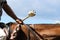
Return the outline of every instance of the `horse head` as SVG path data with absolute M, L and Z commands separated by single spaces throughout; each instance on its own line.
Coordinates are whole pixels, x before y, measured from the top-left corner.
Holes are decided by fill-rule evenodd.
M 9 26 L 9 37 L 10 39 L 14 39 L 16 37 L 17 33 L 17 32 L 19 29 L 19 24 L 12 22 L 6 24 Z

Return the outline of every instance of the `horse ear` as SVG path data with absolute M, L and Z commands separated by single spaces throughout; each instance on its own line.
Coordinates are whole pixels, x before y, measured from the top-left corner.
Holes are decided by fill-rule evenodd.
M 13 24 L 13 23 L 14 22 L 10 22 L 5 25 L 9 26 Z
M 0 28 L 4 29 L 2 28 L 6 27 L 6 24 L 2 22 L 0 22 Z

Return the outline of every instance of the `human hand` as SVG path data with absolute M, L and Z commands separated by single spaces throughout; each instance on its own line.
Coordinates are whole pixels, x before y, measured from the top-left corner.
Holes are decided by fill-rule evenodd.
M 18 24 L 22 24 L 23 26 L 23 21 L 20 19 L 16 19 L 16 21 Z

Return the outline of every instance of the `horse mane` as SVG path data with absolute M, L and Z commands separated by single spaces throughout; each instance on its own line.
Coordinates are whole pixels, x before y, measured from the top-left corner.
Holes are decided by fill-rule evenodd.
M 26 35 L 21 28 L 20 30 L 19 30 L 16 32 L 17 34 L 15 38 L 12 40 L 27 40 L 27 36 Z M 11 25 L 15 23 L 16 22 L 10 22 L 5 25 L 8 25 L 10 28 Z M 8 37 L 7 40 L 11 40 L 9 39 L 10 38 L 10 31 L 9 33 L 9 37 L 8 35 L 9 38 Z
M 16 40 L 27 40 L 27 36 L 25 34 L 22 29 L 18 31 L 17 30 L 17 35 L 15 39 Z
M 4 29 L 2 28 L 6 27 L 6 24 L 2 22 L 0 22 L 0 28 Z

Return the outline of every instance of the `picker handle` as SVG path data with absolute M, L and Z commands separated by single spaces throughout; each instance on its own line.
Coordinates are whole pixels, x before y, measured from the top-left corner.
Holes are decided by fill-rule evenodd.
M 33 10 L 31 12 L 30 10 L 28 16 L 23 19 L 23 21 L 30 17 L 36 16 L 35 15 L 36 12 Z

